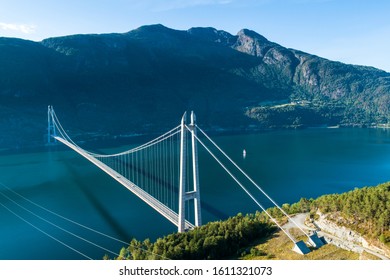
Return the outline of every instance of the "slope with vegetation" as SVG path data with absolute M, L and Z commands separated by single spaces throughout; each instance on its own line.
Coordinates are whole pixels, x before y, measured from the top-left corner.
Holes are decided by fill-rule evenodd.
M 266 237 L 275 231 L 275 228 L 270 224 L 264 221 L 263 217 L 258 212 L 254 215 L 245 215 L 240 214 L 225 221 L 212 222 L 185 233 L 175 233 L 159 239 L 153 243 L 148 239 L 141 241 L 133 239 L 128 248 L 122 248 L 119 255 L 118 259 L 226 259 L 241 253 L 254 240 Z
M 346 251 L 329 244 L 304 256 L 299 255 L 291 250 L 293 245 L 289 239 L 270 222 L 268 216 L 263 213 L 257 212 L 256 214 L 244 215 L 240 214 L 225 221 L 212 222 L 185 233 L 175 233 L 159 239 L 153 243 L 148 239 L 144 241 L 132 240 L 128 248 L 121 248 L 119 259 L 226 259 L 234 258 L 257 259 L 358 259 L 359 255 L 355 253 Z M 314 215 L 319 210 L 324 213 L 338 214 L 338 223 L 352 229 L 390 249 L 390 182 L 373 187 L 366 187 L 339 194 L 324 195 L 316 199 L 307 199 L 303 198 L 297 203 L 283 205 L 284 210 L 290 214 L 310 212 Z M 276 208 L 267 209 L 271 215 L 280 219 L 284 218 L 280 210 Z M 300 240 L 302 233 L 294 232 L 295 237 Z

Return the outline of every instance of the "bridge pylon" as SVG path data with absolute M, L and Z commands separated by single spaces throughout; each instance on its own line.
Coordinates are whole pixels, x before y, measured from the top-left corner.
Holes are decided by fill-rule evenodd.
M 195 219 L 195 226 L 199 226 L 202 225 L 199 183 L 198 162 L 198 155 L 196 135 L 196 119 L 195 114 L 191 111 L 191 121 L 189 125 L 186 125 L 187 119 L 187 113 L 185 112 L 182 118 L 181 123 L 180 162 L 179 195 L 178 232 L 184 232 L 189 229 L 185 227 L 186 205 L 189 201 L 193 200 L 194 213 Z M 187 173 L 187 163 L 188 159 L 187 142 L 187 136 L 188 130 L 191 134 L 191 137 L 192 182 L 188 182 L 191 178 L 188 178 Z M 187 183 L 190 187 L 186 189 Z
M 49 105 L 48 108 L 48 119 L 47 138 L 47 145 L 52 145 L 56 143 L 56 139 L 53 137 L 57 136 L 56 131 L 56 129 L 54 121 L 54 111 L 53 106 Z

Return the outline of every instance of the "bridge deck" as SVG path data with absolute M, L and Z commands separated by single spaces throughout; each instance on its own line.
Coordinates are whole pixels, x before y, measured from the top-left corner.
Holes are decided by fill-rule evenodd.
M 150 206 L 175 225 L 178 226 L 178 214 L 159 201 L 129 180 L 116 171 L 95 158 L 83 150 L 64 139 L 57 136 L 53 138 L 69 147 L 101 169 L 125 187 Z M 185 225 L 186 229 L 190 229 L 194 227 L 194 225 L 186 220 Z

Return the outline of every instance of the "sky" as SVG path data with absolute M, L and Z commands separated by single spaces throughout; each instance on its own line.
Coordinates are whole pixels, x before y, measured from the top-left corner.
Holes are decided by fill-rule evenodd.
M 192 27 L 213 27 L 220 30 L 224 30 L 234 35 L 243 28 L 251 29 L 264 36 L 269 40 L 286 47 L 300 50 L 326 58 L 346 63 L 371 66 L 390 72 L 390 1 L 386 0 L 62 0 L 0 0 L 0 37 L 14 37 L 36 41 L 46 38 L 76 34 L 101 33 L 124 33 L 142 26 L 159 23 L 173 29 L 186 30 Z

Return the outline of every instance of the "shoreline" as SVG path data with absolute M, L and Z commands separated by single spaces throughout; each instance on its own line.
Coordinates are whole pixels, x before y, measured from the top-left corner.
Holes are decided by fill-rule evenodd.
M 247 128 L 233 129 L 209 128 L 203 129 L 211 136 L 223 136 L 246 135 L 268 133 L 286 131 L 327 129 L 332 131 L 340 129 L 371 129 L 386 130 L 390 128 L 381 126 L 347 125 L 330 126 L 322 125 L 320 126 L 307 126 L 291 127 L 291 126 L 272 128 Z M 80 147 L 87 143 L 91 149 L 108 149 L 126 145 L 139 144 L 146 139 L 148 141 L 162 134 L 164 132 L 156 133 L 148 133 L 146 132 L 141 134 L 113 135 L 108 136 L 105 134 L 100 135 L 96 133 L 92 139 L 82 139 L 76 142 L 80 143 Z M 18 154 L 42 152 L 54 147 L 58 149 L 62 150 L 61 145 L 49 145 L 35 141 L 33 145 L 19 145 L 15 147 L 6 147 L 0 148 L 0 156 Z M 63 150 L 67 150 L 65 146 Z

